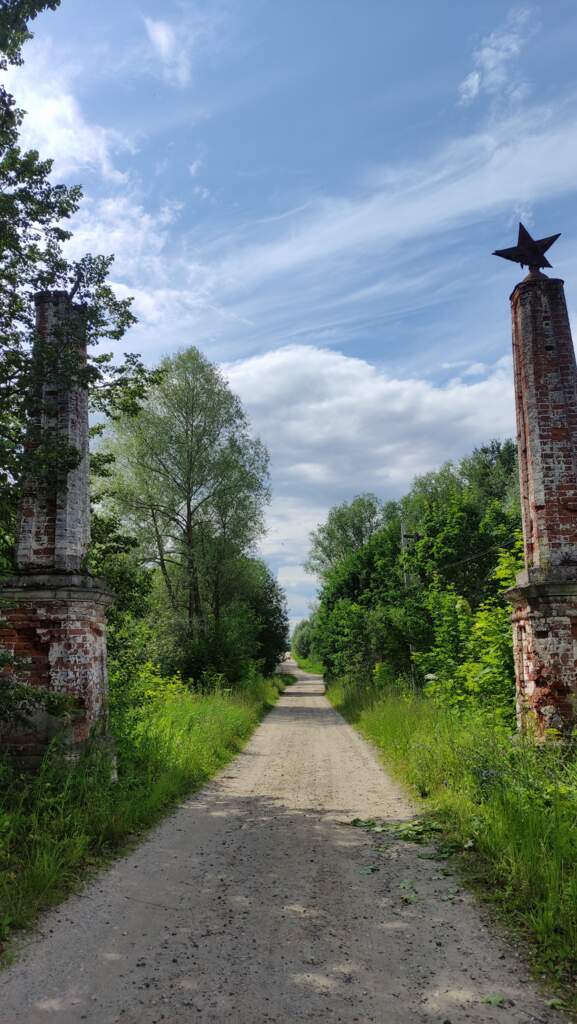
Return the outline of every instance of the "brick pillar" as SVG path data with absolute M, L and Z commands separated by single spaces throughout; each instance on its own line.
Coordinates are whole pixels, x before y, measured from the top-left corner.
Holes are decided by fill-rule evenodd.
M 16 562 L 17 574 L 0 585 L 0 645 L 11 659 L 0 675 L 0 685 L 22 684 L 68 698 L 66 714 L 54 714 L 54 706 L 38 707 L 25 722 L 0 724 L 0 744 L 26 764 L 37 764 L 51 739 L 58 735 L 70 756 L 78 755 L 89 738 L 107 736 L 106 609 L 113 596 L 102 582 L 89 576 L 84 566 L 90 537 L 88 429 L 88 395 L 78 379 L 86 365 L 86 347 L 82 307 L 74 306 L 66 292 L 45 292 L 36 296 L 36 341 L 33 353 L 32 385 L 26 447 L 31 460 L 46 445 L 77 453 L 69 468 L 41 474 L 31 470 L 23 482 L 17 527 Z
M 80 455 L 79 463 L 68 472 L 61 470 L 42 478 L 32 474 L 24 482 L 17 529 L 16 564 L 19 572 L 81 572 L 90 538 L 88 431 L 88 398 L 86 389 L 75 384 L 65 389 L 59 382 L 63 373 L 73 374 L 86 366 L 86 343 L 82 320 L 82 308 L 74 306 L 66 292 L 44 292 L 36 295 L 36 341 L 34 353 L 34 379 L 27 434 L 26 447 L 31 458 L 39 445 L 53 439 L 62 446 L 69 445 Z
M 520 728 L 532 730 L 541 738 L 549 728 L 569 736 L 577 719 L 577 370 L 562 281 L 533 270 L 515 289 L 511 297 L 517 433 L 525 560 L 525 568 L 507 595 L 512 603 L 517 692 L 517 709 Z

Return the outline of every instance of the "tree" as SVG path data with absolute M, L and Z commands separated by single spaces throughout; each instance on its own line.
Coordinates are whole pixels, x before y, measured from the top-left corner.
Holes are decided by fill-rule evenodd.
M 282 659 L 287 649 L 289 641 L 289 627 L 286 597 L 278 582 L 269 569 L 261 560 L 253 559 L 249 564 L 247 600 L 255 616 L 256 628 L 257 657 L 266 675 L 270 675 Z
M 297 657 L 304 659 L 308 659 L 311 653 L 313 640 L 313 625 L 312 620 L 308 619 L 299 621 L 296 625 L 292 634 L 291 647 Z
M 385 505 L 380 512 L 380 525 L 363 546 L 351 550 L 323 571 L 318 610 L 309 622 L 300 624 L 295 634 L 295 648 L 315 645 L 330 678 L 342 677 L 353 690 L 374 694 L 382 683 L 399 676 L 424 684 L 429 695 L 452 706 L 480 706 L 493 711 L 503 722 L 512 719 L 513 670 L 510 610 L 503 602 L 502 589 L 511 586 L 522 561 L 515 451 L 512 442 L 494 441 L 475 450 L 457 465 L 448 464 L 415 480 L 410 491 L 398 504 Z M 330 536 L 328 528 L 341 508 L 330 511 L 327 524 L 319 529 L 312 542 Z M 401 545 L 401 513 L 405 530 L 405 543 Z
M 310 535 L 311 546 L 305 568 L 310 573 L 323 577 L 333 568 L 351 554 L 363 547 L 380 526 L 382 518 L 382 504 L 376 496 L 369 492 L 355 497 L 352 502 L 331 507 L 326 523 L 320 525 Z
M 22 63 L 21 51 L 23 43 L 34 37 L 29 29 L 28 22 L 34 20 L 43 10 L 56 10 L 60 5 L 61 0 L 3 0 L 2 10 L 0 16 L 0 69 L 5 69 L 8 63 L 13 64 L 18 64 Z
M 166 602 L 164 617 L 174 638 L 178 634 L 180 649 L 192 649 L 191 662 L 198 660 L 195 651 L 212 643 L 209 637 L 220 630 L 223 607 L 237 600 L 242 569 L 239 558 L 248 554 L 263 529 L 263 509 L 268 497 L 268 454 L 261 442 L 250 437 L 247 420 L 237 397 L 231 392 L 219 371 L 194 347 L 162 362 L 161 377 L 137 417 L 123 417 L 117 422 L 108 449 L 115 459 L 107 494 L 139 540 L 144 559 L 158 568 L 163 588 L 156 594 Z
M 497 592 L 494 574 L 500 546 L 514 543 L 519 520 L 519 505 L 516 499 L 517 477 L 515 453 L 513 443 L 494 441 L 477 449 L 457 465 L 448 462 L 438 470 L 417 478 L 408 494 L 402 501 L 403 517 L 410 539 L 404 559 L 405 569 L 412 580 L 428 587 L 439 577 L 446 585 L 453 585 L 474 607 Z

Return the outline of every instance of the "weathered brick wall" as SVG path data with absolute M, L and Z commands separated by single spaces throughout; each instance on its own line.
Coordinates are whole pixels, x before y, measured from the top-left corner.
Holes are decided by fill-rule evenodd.
M 528 278 L 516 287 L 511 298 L 513 323 L 513 348 L 523 527 L 528 578 L 577 578 L 577 369 L 562 281 L 542 276 Z
M 514 602 L 513 621 L 514 652 L 517 675 L 517 718 L 520 729 L 528 729 L 542 735 L 550 728 L 562 734 L 571 734 L 576 719 L 577 599 L 577 586 L 570 583 L 527 585 L 509 593 Z
M 0 613 L 0 646 L 14 656 L 14 667 L 10 672 L 10 680 L 71 698 L 70 714 L 63 720 L 41 711 L 37 712 L 29 725 L 0 730 L 4 746 L 21 756 L 29 757 L 40 754 L 53 736 L 58 732 L 71 753 L 80 749 L 90 735 L 105 734 L 107 719 L 106 611 L 112 595 L 96 581 L 83 577 L 42 576 L 12 579 L 3 588 L 2 596 L 5 604 Z
M 508 595 L 512 603 L 519 727 L 528 728 L 543 736 L 549 728 L 570 735 L 577 720 L 577 370 L 562 281 L 532 273 L 516 287 L 511 297 L 517 432 L 525 559 L 525 569 Z
M 73 470 L 54 472 L 42 480 L 32 474 L 24 483 L 17 532 L 16 562 L 20 572 L 80 572 L 87 552 L 90 537 L 88 427 L 88 400 L 86 388 L 76 385 L 66 389 L 58 379 L 70 351 L 79 368 L 86 364 L 86 347 L 80 312 L 72 303 L 66 292 L 45 292 L 36 296 L 36 322 L 38 341 L 35 353 L 37 378 L 27 433 L 27 446 L 30 451 L 48 438 L 70 445 L 82 455 L 78 464 Z

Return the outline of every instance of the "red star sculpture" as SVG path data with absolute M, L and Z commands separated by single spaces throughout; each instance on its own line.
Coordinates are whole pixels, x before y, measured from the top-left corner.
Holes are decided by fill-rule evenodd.
M 533 239 L 521 222 L 519 225 L 518 242 L 516 246 L 501 250 L 496 250 L 492 254 L 518 263 L 522 266 L 527 266 L 531 269 L 552 266 L 547 259 L 544 254 L 560 236 L 560 233 L 538 240 Z

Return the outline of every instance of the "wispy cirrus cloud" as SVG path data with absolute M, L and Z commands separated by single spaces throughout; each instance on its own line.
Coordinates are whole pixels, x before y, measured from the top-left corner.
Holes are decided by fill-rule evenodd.
M 203 55 L 221 47 L 225 30 L 226 18 L 223 10 L 216 7 L 208 12 L 193 8 L 187 9 L 177 21 L 170 21 L 163 18 L 152 18 L 147 16 L 143 18 L 146 35 L 154 53 L 160 62 L 163 76 L 168 84 L 184 88 L 191 83 L 195 57 L 202 51 Z
M 225 230 L 217 231 L 210 220 L 192 230 L 166 231 L 157 214 L 140 208 L 138 200 L 93 205 L 82 221 L 82 239 L 87 248 L 117 251 L 116 278 L 136 293 L 144 319 L 138 331 L 146 349 L 153 345 L 159 319 L 154 310 L 162 310 L 163 340 L 167 347 L 197 337 L 223 356 L 244 345 L 250 352 L 291 340 L 334 344 L 363 333 L 374 320 L 397 322 L 418 309 L 432 309 L 463 289 L 477 262 L 474 251 L 463 247 L 461 233 L 466 226 L 529 207 L 538 202 L 576 193 L 577 173 L 577 97 L 569 96 L 552 107 L 534 106 L 491 119 L 483 128 L 449 141 L 422 161 L 376 166 L 361 186 L 348 194 L 317 196 L 295 207 L 288 206 L 285 216 L 228 222 Z M 153 230 L 152 246 L 143 245 L 143 260 L 136 257 L 138 240 Z M 161 242 L 163 258 L 150 261 Z M 556 160 L 544 162 L 542 156 L 555 151 Z M 195 176 L 192 189 L 204 187 Z
M 166 21 L 145 17 L 144 22 L 149 41 L 160 60 L 167 80 L 184 88 L 189 82 L 191 77 L 191 64 L 192 56 L 189 38 L 183 38 L 173 25 Z
M 386 166 L 382 168 L 382 184 L 379 188 L 379 170 L 373 171 L 374 188 L 355 197 L 325 197 L 294 217 L 284 230 L 245 247 L 239 243 L 223 261 L 220 269 L 226 281 L 245 283 L 312 264 L 338 254 L 369 248 L 385 253 L 413 238 L 450 230 L 466 221 L 518 205 L 574 191 L 577 169 L 577 99 L 573 97 L 553 109 L 547 106 L 535 107 L 493 121 L 483 129 L 453 140 L 428 159 L 412 165 Z M 542 153 L 555 152 L 556 159 L 543 164 Z
M 491 96 L 505 97 L 510 100 L 520 100 L 527 96 L 528 86 L 518 74 L 516 62 L 522 51 L 537 30 L 536 13 L 532 8 L 525 7 L 512 10 L 509 14 L 504 26 L 485 37 L 473 53 L 474 68 L 459 85 L 460 104 L 465 105 L 472 103 L 480 94 L 485 93 Z

